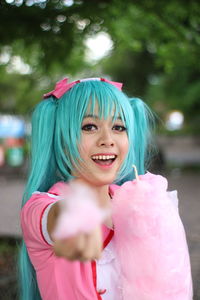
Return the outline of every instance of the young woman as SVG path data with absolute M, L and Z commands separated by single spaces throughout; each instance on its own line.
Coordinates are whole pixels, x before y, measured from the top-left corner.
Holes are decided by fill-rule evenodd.
M 128 283 L 129 277 L 123 277 L 126 272 L 124 268 L 129 262 L 120 255 L 122 249 L 134 249 L 134 243 L 130 243 L 127 248 L 126 242 L 121 243 L 121 249 L 118 248 L 117 230 L 112 213 L 98 219 L 101 213 L 110 210 L 112 201 L 115 195 L 113 183 L 119 185 L 133 179 L 132 164 L 136 166 L 139 174 L 145 174 L 148 157 L 148 147 L 150 139 L 149 120 L 151 113 L 142 100 L 134 98 L 130 99 L 121 91 L 122 84 L 114 82 L 101 78 L 90 78 L 68 83 L 67 79 L 60 81 L 54 90 L 44 96 L 44 100 L 37 106 L 33 114 L 32 129 L 32 158 L 30 174 L 24 195 L 21 219 L 24 242 L 22 247 L 21 256 L 22 299 L 65 300 L 91 300 L 95 299 L 124 300 L 132 299 L 143 300 L 160 300 L 171 299 L 192 300 L 190 266 L 184 232 L 178 231 L 179 235 L 183 236 L 183 251 L 185 255 L 186 274 L 179 282 L 179 289 L 175 288 L 166 295 L 166 289 L 155 289 L 151 295 L 136 279 Z M 76 202 L 75 197 L 80 199 L 81 186 L 95 193 L 97 204 L 95 208 L 87 204 L 87 192 L 81 201 Z M 73 206 L 73 202 L 77 203 L 77 213 L 70 213 L 69 206 Z M 64 208 L 63 204 L 66 195 L 68 199 L 66 214 L 63 214 Z M 82 213 L 80 209 L 81 205 L 88 205 L 88 212 Z M 59 230 L 64 230 L 67 235 L 59 238 Z M 70 219 L 74 225 L 66 226 L 65 220 Z M 77 230 L 72 234 L 66 233 L 73 227 Z M 91 221 L 91 228 L 86 230 L 88 220 Z M 175 258 L 179 255 L 174 246 Z M 145 266 L 141 266 L 146 277 Z M 80 187 L 79 195 L 75 192 Z M 141 246 L 148 250 L 148 245 Z M 58 231 L 58 221 L 61 227 Z M 138 286 L 137 293 L 134 286 Z M 163 283 L 156 282 L 157 286 Z M 113 237 L 115 232 L 116 242 Z M 166 282 L 174 280 L 171 278 Z

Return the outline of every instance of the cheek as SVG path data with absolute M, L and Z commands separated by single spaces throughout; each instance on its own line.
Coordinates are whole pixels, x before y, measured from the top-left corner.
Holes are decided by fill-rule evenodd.
M 129 143 L 127 135 L 122 139 L 121 140 L 121 151 L 124 157 L 125 155 L 126 157 L 127 152 L 128 154 L 129 147 Z
M 79 150 L 81 157 L 85 157 L 83 156 L 88 154 L 90 149 L 91 149 L 91 139 L 86 136 L 83 136 L 81 139 L 81 141 L 79 145 Z

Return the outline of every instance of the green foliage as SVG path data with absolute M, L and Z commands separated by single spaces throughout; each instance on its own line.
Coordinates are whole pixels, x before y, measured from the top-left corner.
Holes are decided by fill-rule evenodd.
M 2 238 L 1 236 L 0 243 L 0 256 L 14 254 L 16 254 L 18 249 L 17 242 L 19 242 L 15 239 L 11 238 Z
M 25 114 L 40 99 L 42 94 L 49 90 L 49 86 L 53 88 L 53 82 L 65 75 L 76 76 L 80 74 L 84 76 L 110 75 L 113 80 L 124 82 L 125 90 L 128 94 L 144 98 L 154 108 L 161 118 L 165 117 L 166 112 L 175 109 L 183 111 L 186 119 L 186 126 L 190 125 L 198 130 L 200 122 L 199 118 L 200 112 L 199 96 L 200 86 L 198 81 L 200 65 L 199 56 L 200 37 L 199 32 L 200 5 L 198 0 L 171 0 L 167 1 L 145 0 L 128 0 L 124 1 L 118 0 L 99 0 L 93 1 L 87 0 L 83 1 L 77 0 L 66 3 L 64 0 L 39 1 L 29 0 L 14 1 L 9 5 L 5 0 L 0 3 L 0 52 L 10 51 L 10 57 L 17 55 L 22 57 L 24 62 L 31 66 L 31 73 L 27 75 L 13 74 L 6 72 L 9 63 L 0 66 L 0 105 L 1 111 L 10 111 Z M 101 31 L 107 32 L 111 36 L 113 43 L 113 49 L 109 56 L 96 64 L 90 64 L 85 62 L 85 39 Z
M 83 60 L 84 48 L 84 39 L 88 32 L 92 34 L 100 30 L 100 23 L 104 21 L 96 15 L 104 11 L 102 5 L 104 1 L 99 1 L 96 6 L 88 2 L 74 1 L 73 5 L 68 7 L 63 5 L 63 1 L 22 1 L 19 6 L 20 1 L 15 1 L 11 4 L 6 3 L 6 1 L 2 1 L 0 9 L 0 18 L 1 22 L 0 31 L 0 48 L 9 45 L 11 48 L 12 55 L 21 55 L 27 63 L 49 76 L 51 76 L 51 72 L 55 70 L 55 64 L 57 70 L 70 70 L 70 73 L 74 73 L 80 70 L 80 66 L 84 64 Z M 29 6 L 30 2 L 34 4 Z
M 22 115 L 30 113 L 33 106 L 40 100 L 41 96 L 41 89 L 39 79 L 35 79 L 33 75 L 22 75 L 14 73 L 7 74 L 7 73 L 0 69 L 0 74 L 1 78 L 0 85 L 0 103 L 1 113 L 22 114 Z
M 120 19 L 120 23 L 110 22 L 107 26 L 112 37 L 115 37 L 115 47 L 110 57 L 104 59 L 103 64 L 104 68 L 114 79 L 124 81 L 125 85 L 129 94 L 133 94 L 144 98 L 155 110 L 162 119 L 165 119 L 166 113 L 172 110 L 179 110 L 183 112 L 185 117 L 185 126 L 184 131 L 188 131 L 189 126 L 194 132 L 199 132 L 200 128 L 200 109 L 199 94 L 200 90 L 199 77 L 199 47 L 200 43 L 199 32 L 199 18 L 200 6 L 197 1 L 169 1 L 165 2 L 149 1 L 134 1 L 134 4 L 128 5 L 121 3 L 121 8 L 123 15 Z M 117 8 L 113 7 L 113 13 L 117 14 Z

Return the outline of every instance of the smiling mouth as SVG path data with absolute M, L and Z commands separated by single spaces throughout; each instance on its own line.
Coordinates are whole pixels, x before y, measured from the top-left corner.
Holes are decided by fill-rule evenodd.
M 101 166 L 108 166 L 112 165 L 115 160 L 116 160 L 117 156 L 118 155 L 95 155 L 91 157 L 93 161 L 97 164 Z

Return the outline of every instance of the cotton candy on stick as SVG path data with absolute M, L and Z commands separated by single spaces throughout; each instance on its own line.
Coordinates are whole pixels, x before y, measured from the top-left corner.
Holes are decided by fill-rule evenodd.
M 115 229 L 114 237 L 120 262 L 121 262 L 123 288 L 124 294 L 124 299 L 129 300 L 192 300 L 192 285 L 190 263 L 184 229 L 178 213 L 178 209 L 174 205 L 171 200 L 167 191 L 167 181 L 164 177 L 149 173 L 140 176 L 135 180 L 126 182 L 115 191 L 112 202 L 113 216 L 113 221 Z
M 58 218 L 57 223 L 53 235 L 54 239 L 63 239 L 74 236 L 78 233 L 88 233 L 94 230 L 97 226 L 101 224 L 106 217 L 107 217 L 109 213 L 107 210 L 100 208 L 99 204 L 98 204 L 96 195 L 93 190 L 85 185 L 72 182 L 68 184 L 64 184 L 60 190 L 60 194 L 61 198 L 60 203 L 60 214 Z

